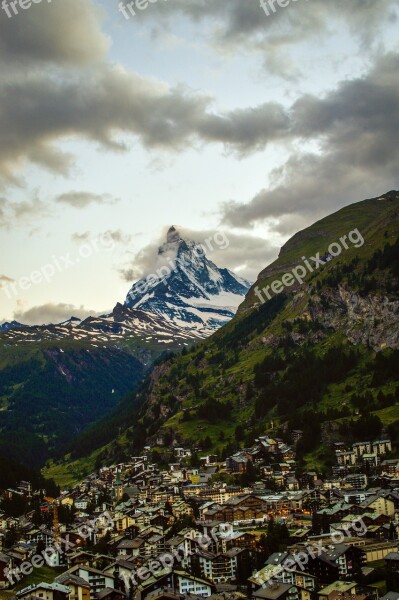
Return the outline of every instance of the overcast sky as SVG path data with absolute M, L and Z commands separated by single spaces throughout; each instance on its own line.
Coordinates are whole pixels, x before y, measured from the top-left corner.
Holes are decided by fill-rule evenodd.
M 132 281 L 149 268 L 148 252 L 154 252 L 172 223 L 199 242 L 221 230 L 228 236 L 230 246 L 223 250 L 216 246 L 210 255 L 216 262 L 252 279 L 277 255 L 279 247 L 296 231 L 343 206 L 399 187 L 399 0 L 295 0 L 267 15 L 256 0 L 157 0 L 126 20 L 117 0 L 44 0 L 10 17 L 0 9 L 0 319 L 16 318 L 25 323 L 59 322 L 72 314 L 80 316 L 112 309 L 117 301 L 123 301 Z

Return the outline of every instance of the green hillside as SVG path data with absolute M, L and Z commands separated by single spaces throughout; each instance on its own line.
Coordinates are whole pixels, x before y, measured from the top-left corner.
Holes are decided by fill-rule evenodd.
M 262 288 L 303 262 L 300 258 L 313 256 L 318 252 L 323 255 L 331 243 L 338 242 L 343 236 L 347 236 L 351 231 L 358 230 L 366 242 L 360 252 L 354 247 L 345 250 L 337 260 L 338 265 L 349 265 L 353 259 L 358 256 L 363 261 L 371 257 L 376 250 L 384 247 L 387 242 L 387 235 L 395 240 L 398 233 L 398 192 L 392 191 L 377 199 L 369 199 L 350 205 L 312 225 L 308 228 L 296 234 L 282 247 L 278 259 L 261 272 L 257 281 L 248 294 L 246 300 L 241 306 L 241 312 L 259 302 L 254 293 L 255 286 Z M 317 279 L 317 275 L 309 279 Z M 347 245 L 351 245 L 347 239 Z
M 137 385 L 143 375 L 143 365 L 128 353 L 112 348 L 101 348 L 79 341 L 64 341 L 61 349 L 59 344 L 47 342 L 11 346 L 0 340 L 0 454 L 11 457 L 28 466 L 37 468 L 42 466 L 49 456 L 56 456 L 64 446 L 70 445 L 77 435 L 92 423 L 102 417 L 116 405 L 121 397 Z

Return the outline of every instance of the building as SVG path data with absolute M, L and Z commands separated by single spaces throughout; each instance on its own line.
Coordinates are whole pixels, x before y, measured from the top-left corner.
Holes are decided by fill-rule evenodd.
M 90 584 L 90 599 L 94 600 L 97 593 L 107 588 L 113 589 L 115 587 L 114 582 L 115 579 L 113 575 L 104 573 L 104 572 L 85 565 L 76 565 L 67 571 L 66 573 L 75 575 Z
M 289 584 L 279 583 L 275 583 L 252 593 L 251 598 L 254 599 L 277 600 L 311 600 L 311 593 L 307 590 L 305 590 L 297 586 L 293 586 Z
M 239 578 L 239 569 L 248 557 L 247 550 L 239 548 L 232 548 L 225 552 L 216 554 L 211 552 L 204 551 L 200 551 L 191 558 L 191 566 L 195 572 L 200 572 L 202 577 L 210 580 L 216 584 L 227 583 L 234 581 Z
M 117 504 L 121 502 L 123 497 L 123 485 L 120 477 L 120 473 L 118 469 L 117 468 L 115 480 L 113 487 L 114 489 L 114 493 L 115 503 Z
M 386 577 L 387 589 L 390 590 L 399 592 L 399 552 L 390 552 L 385 558 L 386 573 Z
M 356 473 L 352 474 L 348 474 L 345 478 L 345 483 L 351 487 L 359 490 L 364 489 L 367 485 L 367 475 L 362 473 Z
M 346 581 L 352 579 L 360 573 L 365 561 L 365 556 L 363 550 L 357 547 L 343 544 L 336 544 L 325 551 L 321 552 L 319 556 L 310 557 L 307 569 L 308 572 L 317 577 L 320 583 L 331 583 L 339 579 Z
M 83 579 L 77 576 L 70 573 L 63 573 L 55 579 L 56 582 L 67 587 L 68 587 L 69 593 L 68 600 L 90 600 L 90 584 Z
M 42 600 L 68 600 L 69 592 L 69 588 L 56 582 L 51 583 L 46 583 L 42 582 L 42 583 L 25 588 L 16 594 L 16 598 L 19 600 L 27 600 L 33 598 L 38 598 Z
M 248 463 L 250 462 L 250 458 L 246 455 L 242 453 L 238 453 L 232 456 L 231 456 L 226 459 L 226 469 L 233 473 L 242 473 L 246 472 L 248 467 Z
M 155 593 L 168 589 L 170 594 L 172 592 L 180 594 L 194 594 L 198 597 L 208 598 L 216 590 L 215 586 L 199 577 L 190 574 L 184 571 L 162 571 L 157 574 L 150 577 L 141 583 L 137 588 L 135 594 L 135 600 L 145 600 L 150 597 L 154 598 Z
M 345 451 L 337 450 L 336 452 L 336 456 L 338 465 L 355 465 L 357 457 L 355 452 L 353 451 Z
M 387 439 L 383 439 L 385 440 L 380 440 L 373 442 L 372 447 L 372 452 L 378 455 L 379 456 L 392 452 L 392 445 L 391 440 Z

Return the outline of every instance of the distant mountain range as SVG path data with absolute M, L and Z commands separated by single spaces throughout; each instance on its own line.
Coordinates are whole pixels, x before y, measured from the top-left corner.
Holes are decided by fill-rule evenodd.
M 59 324 L 29 326 L 13 321 L 0 325 L 0 342 L 5 341 L 9 344 L 32 343 L 41 341 L 86 340 L 94 347 L 119 344 L 140 358 L 144 357 L 146 348 L 150 350 L 144 362 L 148 362 L 148 356 L 156 355 L 167 349 L 175 349 L 194 340 L 206 338 L 232 318 L 250 287 L 250 282 L 237 276 L 226 268 L 220 268 L 207 258 L 202 246 L 196 242 L 184 240 L 172 225 L 167 234 L 167 241 L 158 250 L 159 274 L 136 282 L 129 291 L 124 304 L 118 303 L 111 313 L 82 320 L 73 317 Z

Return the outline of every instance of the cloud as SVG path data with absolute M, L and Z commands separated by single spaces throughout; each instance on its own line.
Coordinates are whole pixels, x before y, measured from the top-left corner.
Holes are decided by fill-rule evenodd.
M 128 244 L 132 241 L 133 237 L 132 235 L 128 234 L 120 229 L 116 229 L 118 230 L 107 230 L 101 234 L 100 233 L 100 237 L 103 237 L 107 239 L 111 239 L 113 242 L 121 244 Z
M 0 228 L 5 228 L 7 229 L 14 228 L 22 224 L 31 224 L 32 220 L 36 220 L 40 217 L 49 215 L 50 211 L 47 205 L 37 197 L 29 200 L 21 201 L 10 201 L 3 197 L 0 197 Z
M 2 85 L 0 89 L 0 175 L 10 184 L 18 183 L 18 174 L 26 163 L 33 163 L 65 177 L 69 174 L 74 157 L 57 147 L 61 141 L 72 137 L 94 142 L 111 151 L 127 151 L 127 136 L 134 135 L 145 148 L 177 152 L 189 147 L 212 143 L 223 144 L 228 151 L 243 155 L 264 149 L 270 142 L 288 141 L 292 133 L 291 113 L 278 103 L 270 102 L 237 110 L 219 110 L 209 95 L 195 92 L 181 85 L 171 87 L 163 82 L 145 78 L 106 61 L 110 42 L 101 29 L 101 14 L 90 0 L 56 0 L 50 4 L 43 2 L 35 5 L 18 18 L 8 19 L 3 10 L 0 16 L 5 25 L 0 44 L 0 58 L 10 69 L 2 69 Z M 242 50 L 244 44 L 259 51 L 275 73 L 283 72 L 285 64 L 290 77 L 299 61 L 292 65 L 290 59 L 279 54 L 281 48 L 300 43 L 310 35 L 318 35 L 332 26 L 331 22 L 344 23 L 355 32 L 376 36 L 376 28 L 381 24 L 394 19 L 399 0 L 325 0 L 301 1 L 283 9 L 279 8 L 270 18 L 265 16 L 257 0 L 230 0 L 226 2 L 211 0 L 173 0 L 173 2 L 157 2 L 131 22 L 139 24 L 141 20 L 171 19 L 178 13 L 197 23 L 203 22 L 219 44 L 231 44 Z M 54 67 L 43 69 L 43 62 L 54 62 Z M 19 61 L 21 66 L 16 71 L 14 63 Z M 62 21 L 62 36 L 58 31 Z
M 277 257 L 279 248 L 266 239 L 249 234 L 237 234 L 223 230 L 193 230 L 178 226 L 177 228 L 182 238 L 188 240 L 195 241 L 203 245 L 206 251 L 206 256 L 214 262 L 220 268 L 228 268 L 234 272 L 251 280 L 255 280 L 262 267 Z M 166 241 L 166 227 L 159 238 L 146 246 L 135 255 L 130 253 L 125 265 L 117 269 L 123 280 L 130 284 L 157 271 L 163 263 L 158 254 L 158 248 Z
M 73 316 L 83 319 L 89 316 L 95 316 L 101 313 L 86 309 L 82 306 L 78 307 L 71 304 L 60 303 L 56 304 L 50 303 L 45 304 L 33 307 L 26 310 L 21 309 L 14 312 L 13 318 L 19 322 L 29 325 L 56 324 L 66 320 Z
M 0 63 L 3 63 L 2 70 L 8 67 L 24 69 L 40 63 L 55 64 L 59 66 L 84 66 L 88 64 L 94 64 L 106 58 L 110 45 L 110 41 L 101 30 L 102 12 L 91 0 L 55 0 L 50 3 L 44 1 L 37 3 L 28 10 L 23 11 L 19 9 L 20 14 L 9 18 L 4 10 L 0 10 L 0 25 L 2 33 L 0 39 Z
M 128 73 L 119 67 L 102 66 L 89 76 L 74 76 L 68 81 L 37 75 L 24 80 L 12 81 L 0 89 L 0 173 L 9 178 L 24 161 L 30 161 L 65 175 L 71 166 L 71 156 L 58 150 L 54 144 L 65 137 L 74 136 L 93 141 L 110 150 L 117 151 L 127 150 L 126 144 L 120 138 L 129 134 L 137 136 L 145 147 L 174 151 L 203 142 L 223 143 L 227 149 L 242 154 L 265 147 L 270 141 L 285 137 L 290 125 L 289 118 L 282 107 L 275 103 L 268 102 L 256 107 L 216 113 L 211 110 L 211 98 L 180 86 L 171 89 L 166 83 L 147 80 L 133 73 Z
M 397 20 L 396 10 L 398 6 L 398 0 L 319 0 L 291 2 L 287 7 L 281 7 L 275 2 L 275 12 L 271 11 L 268 17 L 261 8 L 258 0 L 231 0 L 227 2 L 211 0 L 175 0 L 167 3 L 158 2 L 148 10 L 142 12 L 139 18 L 131 19 L 132 25 L 138 27 L 147 21 L 160 22 L 163 26 L 175 19 L 176 14 L 187 18 L 197 25 L 204 25 L 203 30 L 214 45 L 222 51 L 236 51 L 242 54 L 243 49 L 258 53 L 264 58 L 265 64 L 276 74 L 287 76 L 284 67 L 286 56 L 283 52 L 299 43 L 321 37 L 336 26 L 341 30 L 345 27 L 360 40 L 365 50 L 369 50 L 377 42 L 382 25 Z M 115 0 L 115 10 L 120 1 Z M 279 63 L 280 69 L 276 68 Z
M 161 244 L 164 243 L 166 236 L 162 236 L 162 239 L 152 242 L 144 247 L 137 253 L 135 254 L 129 251 L 126 254 L 125 264 L 120 266 L 117 270 L 122 280 L 128 283 L 132 283 L 157 271 L 160 266 L 158 254 L 158 249 Z
M 71 235 L 72 242 L 73 241 L 79 243 L 84 243 L 86 242 L 93 237 L 91 233 L 88 231 L 84 232 L 80 232 L 82 233 L 76 232 Z
M 290 119 L 285 109 L 280 104 L 268 102 L 253 108 L 235 110 L 219 115 L 210 114 L 205 116 L 199 126 L 198 131 L 199 136 L 205 141 L 223 143 L 226 147 L 241 154 L 245 154 L 265 148 L 273 140 L 282 140 L 288 135 L 290 128 Z
M 235 233 L 224 228 L 219 229 L 199 230 L 193 230 L 182 227 L 179 230 L 184 238 L 196 241 L 204 245 L 207 257 L 211 259 L 219 268 L 228 268 L 237 274 L 251 280 L 255 280 L 261 268 L 277 257 L 279 248 L 267 238 L 245 233 Z
M 79 233 L 80 232 L 76 232 L 71 235 L 72 241 L 79 243 L 84 243 L 90 240 L 90 239 L 97 238 L 101 240 L 105 240 L 114 242 L 116 244 L 128 244 L 133 240 L 133 236 L 124 232 L 120 229 L 115 230 L 107 230 L 98 234 L 93 234 L 88 231 Z
M 292 137 L 299 140 L 313 140 L 319 144 L 319 153 L 293 153 L 280 168 L 272 172 L 273 185 L 260 191 L 248 203 L 232 202 L 225 203 L 223 209 L 223 223 L 238 227 L 251 227 L 258 222 L 277 220 L 276 231 L 281 223 L 305 217 L 308 222 L 326 214 L 337 208 L 363 198 L 376 196 L 398 186 L 399 149 L 396 133 L 399 129 L 399 55 L 392 53 L 379 57 L 369 73 L 363 77 L 341 83 L 338 87 L 323 98 L 307 95 L 299 99 L 291 109 L 292 126 L 291 133 Z
M 2 274 L 0 274 L 0 289 L 4 287 L 6 285 L 15 281 L 14 279 Z
M 66 204 L 74 208 L 81 209 L 85 208 L 92 204 L 96 204 L 100 205 L 105 204 L 113 204 L 119 200 L 114 198 L 108 194 L 97 194 L 88 192 L 78 191 L 70 191 L 60 195 L 56 198 L 56 202 Z
M 193 91 L 182 85 L 171 87 L 163 82 L 145 78 L 107 62 L 108 40 L 101 30 L 101 14 L 90 0 L 57 0 L 49 6 L 45 3 L 35 5 L 20 18 L 7 19 L 3 12 L 5 36 L 0 43 L 0 54 L 8 65 L 11 60 L 33 60 L 36 68 L 23 71 L 5 70 L 0 91 L 0 175 L 9 183 L 16 184 L 18 173 L 27 161 L 64 176 L 69 174 L 74 158 L 57 147 L 60 141 L 73 137 L 96 143 L 110 151 L 127 151 L 127 136 L 134 135 L 145 148 L 177 152 L 189 147 L 212 143 L 223 144 L 228 151 L 243 155 L 264 149 L 269 143 L 289 140 L 292 133 L 291 113 L 275 102 L 265 102 L 256 106 L 232 110 L 219 110 L 210 96 Z M 211 0 L 176 0 L 167 3 L 159 2 L 139 15 L 144 19 L 170 18 L 177 12 L 196 22 L 212 20 L 215 26 L 212 30 L 219 42 L 238 44 L 241 50 L 244 43 L 261 48 L 270 68 L 278 72 L 287 64 L 278 54 L 280 47 L 301 42 L 305 37 L 327 28 L 332 17 L 359 31 L 370 31 L 373 22 L 373 35 L 378 24 L 394 17 L 393 8 L 398 5 L 399 0 L 332 0 L 304 0 L 289 8 L 279 9 L 269 19 L 264 15 L 257 0 L 218 2 Z M 50 60 L 62 69 L 42 70 L 40 62 Z M 63 22 L 63 35 L 59 35 L 58 22 Z
M 119 276 L 120 275 L 122 280 L 128 283 L 133 283 L 139 280 L 144 276 L 144 272 L 140 269 L 136 269 L 135 267 L 122 267 L 118 269 Z

